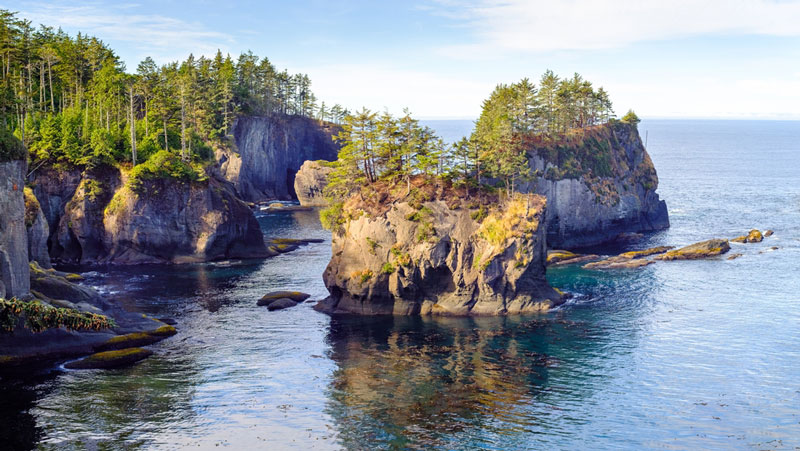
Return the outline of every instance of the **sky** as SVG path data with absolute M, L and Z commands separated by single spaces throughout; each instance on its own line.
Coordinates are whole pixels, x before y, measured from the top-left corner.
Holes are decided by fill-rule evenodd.
M 415 0 L 171 1 L 0 1 L 0 8 L 19 12 L 20 17 L 74 34 L 80 31 L 100 38 L 114 49 L 131 71 L 148 55 L 160 63 L 184 59 L 190 54 L 211 56 L 219 49 L 234 56 L 248 50 L 269 59 L 280 69 L 309 74 L 316 97 L 330 105 L 338 103 L 351 109 L 367 108 L 400 113 L 406 107 L 419 118 L 477 118 L 482 102 L 498 83 L 511 83 L 527 76 L 536 82 L 547 68 L 565 77 L 577 72 L 609 92 L 618 116 L 633 108 L 642 118 L 800 119 L 800 0 L 466 0 Z

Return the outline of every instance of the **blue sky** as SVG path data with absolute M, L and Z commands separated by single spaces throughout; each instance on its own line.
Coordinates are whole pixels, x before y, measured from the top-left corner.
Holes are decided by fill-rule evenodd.
M 482 102 L 497 83 L 515 81 L 526 76 L 535 80 L 548 68 L 566 77 L 576 71 L 609 91 L 619 114 L 632 107 L 643 117 L 769 118 L 800 119 L 800 1 L 777 0 L 633 1 L 597 0 L 545 0 L 271 1 L 94 1 L 4 1 L 0 7 L 20 12 L 20 16 L 74 33 L 81 31 L 97 36 L 113 47 L 131 69 L 148 54 L 161 63 L 184 58 L 190 53 L 211 55 L 219 48 L 234 55 L 247 50 L 268 58 L 279 67 L 309 74 L 319 99 L 353 108 L 387 109 L 398 114 L 406 106 L 418 117 L 475 118 Z

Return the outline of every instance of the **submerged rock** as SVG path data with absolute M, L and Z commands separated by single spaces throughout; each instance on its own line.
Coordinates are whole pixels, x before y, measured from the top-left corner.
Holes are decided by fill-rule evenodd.
M 116 368 L 130 365 L 146 358 L 152 355 L 152 351 L 140 348 L 128 348 L 128 349 L 100 352 L 89 356 L 79 360 L 66 363 L 64 367 L 68 369 L 101 369 Z
M 281 310 L 287 308 L 296 306 L 299 303 L 289 298 L 281 298 L 273 301 L 268 304 L 267 307 L 269 311 Z
M 660 260 L 686 260 L 703 259 L 717 256 L 725 253 L 730 250 L 730 246 L 727 240 L 719 239 L 713 239 L 693 244 L 676 250 L 672 250 L 660 255 L 656 256 L 655 259 Z
M 563 302 L 562 298 L 547 282 L 545 276 L 546 251 L 543 221 L 545 213 L 545 198 L 535 195 L 520 195 L 502 205 L 493 202 L 487 216 L 477 213 L 477 206 L 457 205 L 458 199 L 450 199 L 450 204 L 441 198 L 414 205 L 405 201 L 392 203 L 385 201 L 367 214 L 354 214 L 347 223 L 333 233 L 333 255 L 323 277 L 331 296 L 316 306 L 319 310 L 335 313 L 414 315 L 434 314 L 447 315 L 497 315 L 544 311 Z M 358 196 L 353 196 L 345 209 L 357 208 Z
M 727 260 L 734 260 L 742 256 L 744 254 L 738 253 L 734 253 L 727 257 Z
M 774 231 L 772 230 L 768 230 L 762 235 L 765 237 L 769 237 L 773 235 L 774 233 Z
M 116 336 L 95 348 L 96 351 L 100 351 L 115 350 L 149 345 L 163 340 L 177 333 L 176 329 L 170 325 L 166 325 L 152 331 L 144 332 L 137 332 Z
M 589 263 L 582 267 L 586 269 L 627 269 L 643 267 L 654 263 L 654 261 L 645 259 L 633 259 L 615 257 L 597 262 Z
M 327 185 L 329 176 L 333 169 L 329 166 L 325 166 L 323 161 L 305 161 L 295 176 L 294 187 L 296 195 L 301 205 L 306 206 L 327 206 L 328 202 L 323 196 L 323 191 Z

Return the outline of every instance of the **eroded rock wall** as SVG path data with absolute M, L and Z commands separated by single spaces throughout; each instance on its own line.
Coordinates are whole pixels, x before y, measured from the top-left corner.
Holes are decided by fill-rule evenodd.
M 333 160 L 337 159 L 338 147 L 331 138 L 336 132 L 335 126 L 325 125 L 311 118 L 277 115 L 269 117 L 240 117 L 236 119 L 232 131 L 236 146 L 236 150 L 217 150 L 216 155 L 220 175 L 233 184 L 239 197 L 247 201 L 259 201 L 271 199 L 289 199 L 294 197 L 294 176 L 306 160 Z

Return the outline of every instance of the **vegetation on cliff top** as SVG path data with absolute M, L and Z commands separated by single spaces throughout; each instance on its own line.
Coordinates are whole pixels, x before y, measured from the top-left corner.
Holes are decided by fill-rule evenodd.
M 562 80 L 551 71 L 547 71 L 542 77 L 538 88 L 526 78 L 517 83 L 498 85 L 483 105 L 483 110 L 470 137 L 448 146 L 429 128 L 420 125 L 406 110 L 401 118 L 385 113 L 379 114 L 366 109 L 344 118 L 341 131 L 336 138 L 342 145 L 338 160 L 330 164 L 333 168 L 324 192 L 330 206 L 321 213 L 323 225 L 334 230 L 342 226 L 354 212 L 344 208 L 343 200 L 356 193 L 363 211 L 375 211 L 374 201 L 384 204 L 409 199 L 412 193 L 412 180 L 429 184 L 460 190 L 460 196 L 466 198 L 502 187 L 509 198 L 520 182 L 529 182 L 541 175 L 549 178 L 612 177 L 612 147 L 617 146 L 613 131 L 599 126 L 613 120 L 614 115 L 608 95 L 602 87 L 596 90 L 578 74 Z M 559 167 L 548 174 L 533 174 L 528 164 L 529 153 L 539 148 L 546 159 Z
M 301 116 L 337 121 L 348 111 L 337 105 L 332 108 L 320 105 L 311 90 L 308 76 L 280 71 L 266 58 L 261 59 L 251 52 L 243 53 L 236 59 L 218 52 L 213 58 L 189 56 L 186 60 L 158 66 L 149 56 L 137 66 L 135 73 L 127 73 L 125 66 L 109 47 L 97 38 L 81 34 L 70 36 L 63 31 L 44 26 L 33 28 L 30 21 L 17 18 L 16 13 L 0 9 L 0 45 L 2 49 L 2 76 L 0 80 L 0 161 L 25 158 L 21 147 L 7 137 L 6 127 L 30 150 L 34 168 L 41 164 L 87 167 L 124 164 L 136 166 L 163 151 L 179 154 L 184 162 L 208 163 L 213 157 L 213 148 L 229 146 L 228 134 L 236 114 L 275 114 Z
M 15 299 L 0 299 L 0 331 L 7 332 L 13 332 L 19 323 L 20 318 L 25 317 L 24 326 L 33 332 L 39 332 L 49 329 L 63 327 L 69 330 L 78 331 L 94 331 L 112 328 L 116 326 L 113 320 L 105 316 L 86 312 L 82 312 L 66 308 L 58 308 L 47 305 L 39 301 L 32 301 L 28 302 Z
M 24 147 L 19 139 L 14 136 L 10 131 L 1 124 L 0 125 L 0 163 L 17 160 L 22 160 L 26 158 L 27 154 Z

